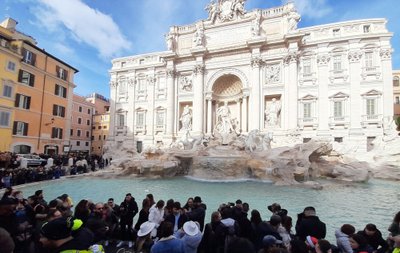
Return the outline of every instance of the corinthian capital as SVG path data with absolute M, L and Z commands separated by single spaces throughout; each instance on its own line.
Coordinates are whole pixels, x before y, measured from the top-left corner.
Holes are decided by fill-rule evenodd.
M 390 48 L 386 48 L 388 49 L 381 49 L 380 51 L 380 55 L 382 60 L 390 60 L 391 58 L 391 57 L 393 50 Z
M 348 58 L 350 63 L 355 63 L 360 61 L 362 56 L 362 52 L 360 51 L 352 51 L 348 53 Z
M 117 86 L 117 82 L 114 80 L 112 80 L 112 82 L 111 80 L 109 84 L 111 88 L 116 88 Z
M 167 69 L 166 71 L 167 77 L 172 78 L 174 78 L 176 75 L 176 71 L 173 69 Z
M 297 63 L 298 61 L 298 56 L 297 52 L 289 52 L 284 58 L 284 63 L 287 65 L 294 63 Z
M 257 56 L 256 57 L 252 57 L 251 60 L 251 65 L 253 68 L 260 67 L 263 65 L 263 61 L 261 57 Z
M 327 65 L 328 64 L 330 60 L 330 56 L 327 54 L 323 54 L 325 55 L 318 55 L 317 59 L 317 63 L 322 66 L 325 65 Z
M 202 64 L 199 64 L 195 66 L 193 70 L 193 72 L 195 75 L 204 74 L 205 68 L 206 67 Z

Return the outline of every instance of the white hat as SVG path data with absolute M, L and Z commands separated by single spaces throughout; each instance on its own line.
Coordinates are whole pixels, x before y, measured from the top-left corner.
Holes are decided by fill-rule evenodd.
M 138 229 L 137 235 L 140 237 L 145 236 L 151 232 L 155 227 L 156 224 L 152 222 L 147 221 L 143 223 L 142 223 L 139 230 Z
M 188 221 L 184 223 L 183 228 L 184 232 L 190 236 L 193 236 L 199 233 L 199 229 L 196 223 L 192 221 Z

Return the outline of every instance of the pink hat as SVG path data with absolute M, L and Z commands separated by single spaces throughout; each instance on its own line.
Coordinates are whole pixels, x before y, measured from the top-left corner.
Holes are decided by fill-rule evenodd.
M 318 242 L 318 239 L 314 237 L 310 236 L 307 236 L 306 239 L 307 244 L 312 248 L 316 248 L 315 247 Z

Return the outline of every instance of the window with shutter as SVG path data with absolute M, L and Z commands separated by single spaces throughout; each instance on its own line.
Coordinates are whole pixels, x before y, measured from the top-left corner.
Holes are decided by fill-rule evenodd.
M 0 111 L 0 126 L 5 127 L 9 127 L 10 125 L 10 112 L 4 111 Z

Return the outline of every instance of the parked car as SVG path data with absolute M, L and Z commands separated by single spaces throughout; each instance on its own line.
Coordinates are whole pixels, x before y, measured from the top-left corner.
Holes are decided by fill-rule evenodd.
M 27 154 L 18 154 L 17 156 L 22 158 L 22 157 L 27 159 L 27 165 L 30 166 L 40 166 L 40 165 L 44 166 L 47 162 L 48 161 L 44 159 L 37 155 Z

